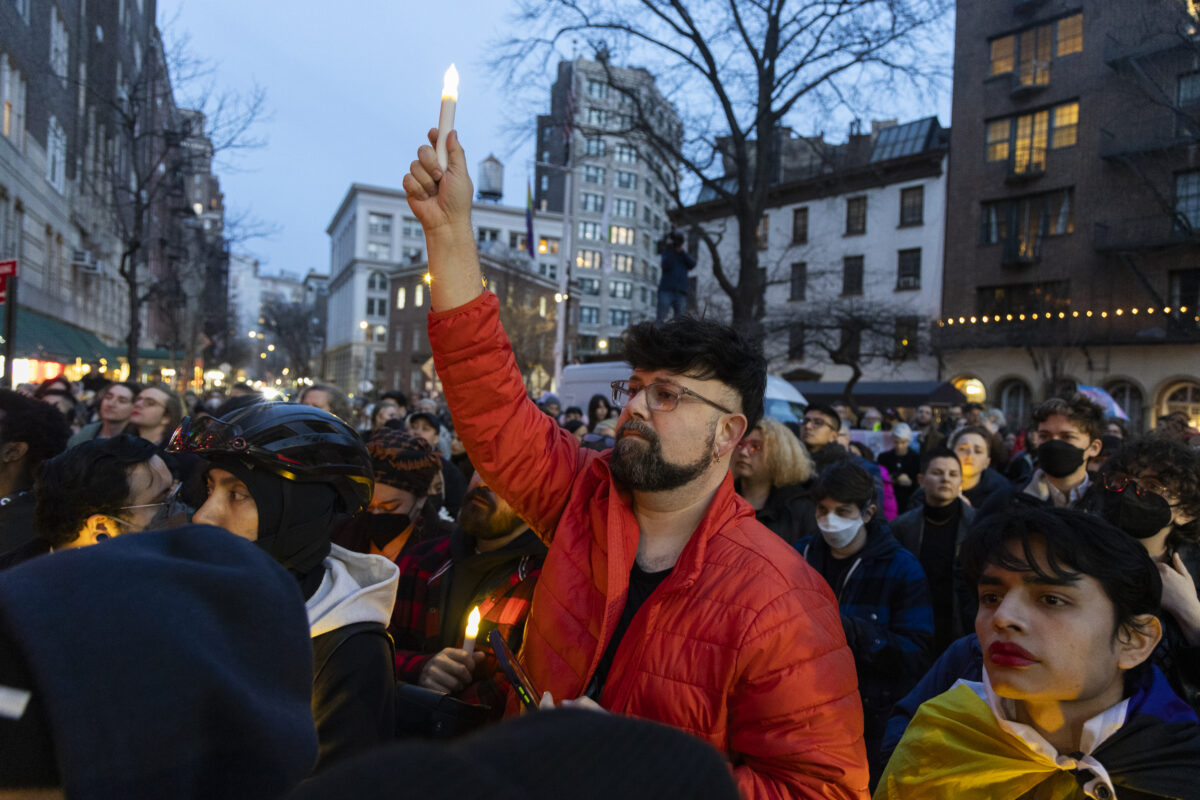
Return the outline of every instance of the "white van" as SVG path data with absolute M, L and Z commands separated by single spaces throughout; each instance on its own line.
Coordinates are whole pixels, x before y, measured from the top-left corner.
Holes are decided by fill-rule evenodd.
M 628 363 L 621 361 L 608 361 L 564 366 L 562 384 L 557 393 L 563 409 L 574 405 L 586 411 L 588 403 L 593 395 L 601 394 L 611 403 L 611 382 L 628 379 L 632 370 Z M 782 422 L 799 423 L 808 404 L 804 396 L 783 378 L 768 374 L 764 403 L 766 415 Z

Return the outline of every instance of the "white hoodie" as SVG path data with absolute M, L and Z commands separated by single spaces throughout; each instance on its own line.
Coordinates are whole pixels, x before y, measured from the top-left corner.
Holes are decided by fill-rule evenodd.
M 310 627 L 310 634 L 313 638 L 351 624 L 363 622 L 379 622 L 386 626 L 390 622 L 397 591 L 399 571 L 396 565 L 383 556 L 357 553 L 332 544 L 330 553 L 323 562 L 325 575 L 319 587 L 306 604 Z

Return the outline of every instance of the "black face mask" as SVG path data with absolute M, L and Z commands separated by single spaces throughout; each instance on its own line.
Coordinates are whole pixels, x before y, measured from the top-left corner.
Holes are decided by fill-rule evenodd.
M 408 514 L 378 514 L 364 513 L 361 523 L 371 541 L 382 551 L 388 544 L 407 530 L 412 524 L 412 517 Z
M 1055 478 L 1064 478 L 1076 472 L 1084 463 L 1084 450 L 1062 440 L 1051 440 L 1040 445 L 1036 451 L 1039 467 L 1048 475 Z
M 437 493 L 435 494 L 431 494 L 427 496 L 427 504 L 431 506 L 435 511 L 441 509 L 444 504 L 444 493 Z
M 1128 534 L 1139 539 L 1146 539 L 1152 537 L 1171 524 L 1173 512 L 1167 500 L 1160 495 L 1145 490 L 1139 497 L 1130 485 L 1125 490 L 1116 492 L 1106 489 L 1103 493 L 1101 513 L 1104 519 L 1120 528 Z

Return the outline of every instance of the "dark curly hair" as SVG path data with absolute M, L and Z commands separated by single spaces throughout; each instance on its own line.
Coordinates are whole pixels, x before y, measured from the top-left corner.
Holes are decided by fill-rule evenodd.
M 1200 454 L 1181 442 L 1156 434 L 1151 434 L 1128 440 L 1102 465 L 1101 474 L 1121 473 L 1136 476 L 1152 469 L 1161 483 L 1178 495 L 1181 509 L 1194 517 L 1200 517 Z M 1176 526 L 1167 540 L 1168 551 L 1173 551 L 1186 541 L 1200 544 L 1200 519 L 1194 519 L 1187 524 Z
M 0 442 L 19 442 L 28 444 L 25 483 L 32 484 L 38 466 L 44 461 L 57 455 L 65 450 L 70 434 L 68 423 L 62 414 L 53 406 L 7 389 L 0 390 Z
M 656 370 L 660 369 L 701 380 L 715 379 L 727 385 L 737 393 L 741 400 L 742 411 L 748 422 L 747 430 L 752 430 L 763 414 L 763 400 L 766 384 L 766 362 L 760 350 L 734 328 L 715 322 L 684 315 L 662 323 L 647 321 L 628 328 L 622 336 L 625 357 L 634 369 Z
M 129 468 L 148 461 L 158 453 L 154 443 L 126 434 L 108 439 L 86 441 L 43 463 L 39 472 L 35 493 L 34 527 L 38 537 L 54 547 L 61 547 L 76 539 L 88 518 L 95 514 L 116 515 L 130 495 Z
M 1035 423 L 1043 422 L 1051 416 L 1060 415 L 1067 418 L 1093 441 L 1101 438 L 1107 430 L 1108 420 L 1100 406 L 1081 393 L 1076 393 L 1066 397 L 1053 397 L 1043 402 L 1032 411 L 1032 418 Z

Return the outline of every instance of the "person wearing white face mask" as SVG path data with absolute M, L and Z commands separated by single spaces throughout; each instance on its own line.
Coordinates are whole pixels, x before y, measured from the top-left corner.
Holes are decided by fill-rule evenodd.
M 873 787 L 884 765 L 878 761 L 880 742 L 891 706 L 915 684 L 929 666 L 933 636 L 933 616 L 927 579 L 919 561 L 891 535 L 877 510 L 873 480 L 867 472 L 847 458 L 833 463 L 821 473 L 812 491 L 820 534 L 800 540 L 796 546 L 808 562 L 828 581 L 836 596 L 847 641 L 854 655 L 864 713 L 866 745 Z

